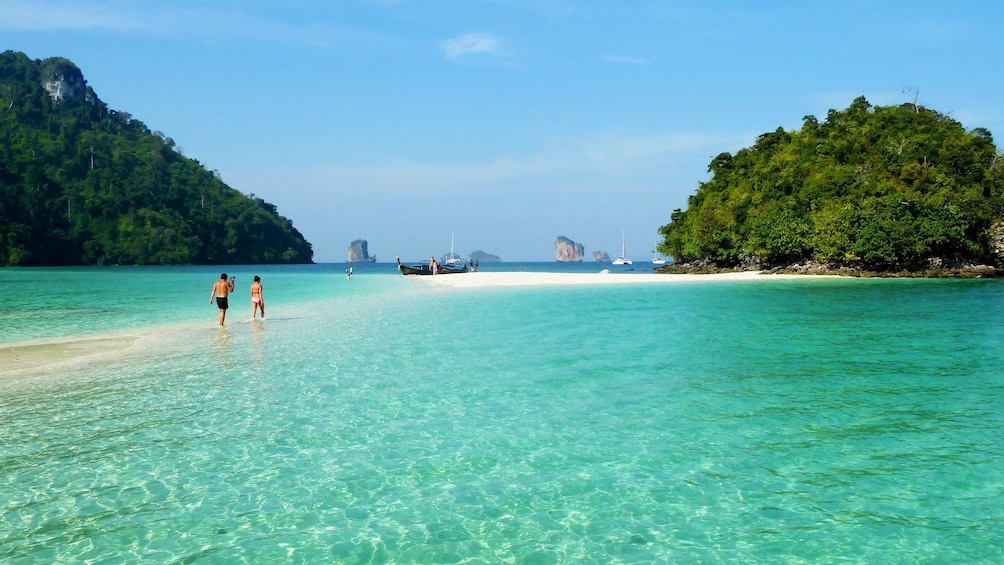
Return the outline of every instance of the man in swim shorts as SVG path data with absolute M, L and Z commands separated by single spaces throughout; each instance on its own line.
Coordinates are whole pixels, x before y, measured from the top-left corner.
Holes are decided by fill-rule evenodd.
M 235 277 L 231 277 L 228 282 L 226 273 L 222 273 L 219 280 L 215 282 L 209 303 L 213 303 L 214 298 L 219 309 L 219 325 L 223 327 L 225 319 L 226 313 L 228 307 L 228 294 L 234 290 Z
M 253 309 L 252 318 L 256 319 L 258 310 L 260 309 L 263 320 L 265 316 L 261 280 L 259 276 L 254 276 L 254 281 L 250 288 L 251 298 Z

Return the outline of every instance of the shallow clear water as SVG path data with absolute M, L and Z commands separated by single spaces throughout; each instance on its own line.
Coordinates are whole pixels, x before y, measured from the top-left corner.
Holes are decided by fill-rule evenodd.
M 222 331 L 207 298 L 217 273 L 201 268 L 0 270 L 0 303 L 20 302 L 23 288 L 42 289 L 41 311 L 14 306 L 0 313 L 3 342 L 127 331 L 143 335 L 137 346 L 109 359 L 0 381 L 0 562 L 50 562 L 613 563 L 1003 562 L 1004 551 L 1004 332 L 997 313 L 1004 307 L 1004 284 L 997 281 L 809 280 L 730 283 L 500 289 L 435 289 L 379 266 L 363 267 L 347 282 L 340 266 L 237 268 L 239 297 L 255 273 L 263 276 L 269 320 L 250 323 L 237 298 Z

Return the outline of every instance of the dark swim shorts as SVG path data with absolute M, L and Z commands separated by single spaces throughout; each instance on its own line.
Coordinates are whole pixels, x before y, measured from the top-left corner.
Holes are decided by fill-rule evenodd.
M 228 308 L 228 298 L 224 297 L 217 297 L 216 300 L 219 309 L 223 310 L 227 310 Z

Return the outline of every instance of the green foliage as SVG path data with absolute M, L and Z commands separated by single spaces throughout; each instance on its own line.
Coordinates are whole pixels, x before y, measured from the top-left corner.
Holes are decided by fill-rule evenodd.
M 58 76 L 83 78 L 78 69 L 67 59 L 31 60 L 21 52 L 0 52 L 0 265 L 310 263 L 313 250 L 289 220 L 278 215 L 274 205 L 227 187 L 217 174 L 177 152 L 173 140 L 153 131 L 127 113 L 110 110 L 87 86 L 83 95 L 53 100 L 41 84 Z
M 890 107 L 874 107 L 859 97 L 845 111 L 830 110 L 824 123 L 806 115 L 801 130 L 788 132 L 781 129 L 760 135 L 753 147 L 715 156 L 707 169 L 713 176 L 690 197 L 686 211 L 675 210 L 669 223 L 659 229 L 665 240 L 659 249 L 681 262 L 710 259 L 731 266 L 750 256 L 771 267 L 808 259 L 868 268 L 913 268 L 932 258 L 979 260 L 989 258 L 986 231 L 992 222 L 1004 216 L 1004 194 L 999 155 L 989 131 L 981 127 L 969 132 L 949 117 L 912 104 Z
M 752 217 L 749 221 L 747 241 L 746 247 L 755 255 L 773 263 L 788 261 L 802 257 L 810 247 L 811 223 L 805 218 L 800 216 L 798 211 L 772 204 L 762 213 Z

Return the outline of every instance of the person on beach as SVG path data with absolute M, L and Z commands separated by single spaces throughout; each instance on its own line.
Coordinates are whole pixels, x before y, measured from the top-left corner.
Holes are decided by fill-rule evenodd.
M 430 258 L 430 262 L 429 267 L 432 272 L 433 275 L 436 275 L 438 271 L 438 264 L 434 257 L 435 256 L 431 257 Z
M 262 286 L 260 280 L 260 276 L 254 276 L 254 281 L 250 288 L 251 298 L 253 309 L 252 318 L 255 319 L 259 310 L 260 310 L 262 319 L 265 317 L 264 306 L 262 291 Z
M 226 312 L 228 308 L 228 294 L 234 290 L 235 277 L 230 277 L 228 282 L 226 273 L 222 273 L 219 281 L 218 279 L 214 285 L 210 300 L 213 304 L 214 298 L 219 309 L 219 325 L 223 327 L 225 320 Z

